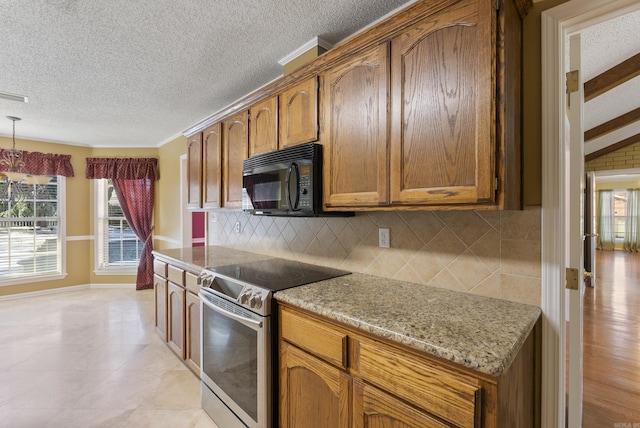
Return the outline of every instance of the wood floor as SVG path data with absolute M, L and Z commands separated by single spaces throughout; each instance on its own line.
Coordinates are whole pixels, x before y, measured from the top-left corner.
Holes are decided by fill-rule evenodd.
M 584 374 L 583 427 L 640 428 L 640 254 L 631 254 L 620 251 L 598 251 L 596 258 L 596 288 L 587 288 L 585 299 L 584 326 Z

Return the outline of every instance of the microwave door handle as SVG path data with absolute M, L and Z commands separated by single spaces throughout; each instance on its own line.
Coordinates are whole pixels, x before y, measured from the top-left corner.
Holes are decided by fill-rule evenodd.
M 286 184 L 285 191 L 288 205 L 291 210 L 298 210 L 299 198 L 299 172 L 297 163 L 292 162 L 288 169 L 286 177 Z M 295 170 L 295 180 L 296 192 L 295 203 L 291 197 L 291 187 L 290 189 L 292 175 Z

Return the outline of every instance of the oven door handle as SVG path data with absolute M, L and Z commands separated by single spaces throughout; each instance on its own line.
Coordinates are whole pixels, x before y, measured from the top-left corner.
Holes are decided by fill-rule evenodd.
M 200 293 L 201 300 L 206 306 L 215 311 L 235 321 L 237 321 L 255 330 L 262 328 L 263 325 L 262 321 L 258 321 L 248 318 L 240 316 L 232 312 L 226 310 L 222 308 L 211 303 L 206 296 Z

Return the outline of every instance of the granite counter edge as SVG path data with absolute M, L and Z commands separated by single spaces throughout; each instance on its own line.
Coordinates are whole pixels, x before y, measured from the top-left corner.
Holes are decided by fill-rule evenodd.
M 412 337 L 374 325 L 364 320 L 353 317 L 303 299 L 294 298 L 284 293 L 276 293 L 275 298 L 279 301 L 297 307 L 326 318 L 379 337 L 408 347 L 421 352 L 446 360 L 493 377 L 499 377 L 508 369 L 541 315 L 540 309 L 532 310 L 528 322 L 503 358 L 487 358 L 491 354 L 486 352 L 487 361 L 481 361 L 477 358 L 470 357 L 459 350 L 446 349 Z

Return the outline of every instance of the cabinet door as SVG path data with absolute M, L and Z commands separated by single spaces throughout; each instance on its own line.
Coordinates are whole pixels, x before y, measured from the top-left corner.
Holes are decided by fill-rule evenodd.
M 280 365 L 280 428 L 323 428 L 327 427 L 338 428 L 346 428 L 350 426 L 350 377 L 344 372 L 324 362 L 285 342 L 282 342 Z
M 186 293 L 185 310 L 185 328 L 186 334 L 185 355 L 185 359 L 189 367 L 199 376 L 200 374 L 200 364 L 201 359 L 200 348 L 200 300 L 198 296 L 192 293 L 188 292 Z
M 188 179 L 187 194 L 187 209 L 198 209 L 202 207 L 202 194 L 201 190 L 202 186 L 202 134 L 198 133 L 190 137 L 188 140 L 187 159 L 187 175 Z
M 245 111 L 234 116 L 228 119 L 223 122 L 223 161 L 224 165 L 223 172 L 224 176 L 223 187 L 224 207 L 241 208 L 242 204 L 242 161 L 248 157 L 248 113 Z
M 159 275 L 154 274 L 154 289 L 155 311 L 155 329 L 165 342 L 167 339 L 167 280 Z
M 325 199 L 327 207 L 378 206 L 388 204 L 389 161 L 387 135 L 387 104 L 389 67 L 388 44 L 384 43 L 369 49 L 343 63 L 333 67 L 325 73 L 323 96 L 325 111 L 324 117 L 329 137 L 329 142 L 324 154 Z
M 202 153 L 203 163 L 202 167 L 203 175 L 203 195 L 202 208 L 218 208 L 221 206 L 222 182 L 222 138 L 221 132 L 222 126 L 220 122 L 204 130 L 203 135 L 203 146 Z
M 184 359 L 185 338 L 184 329 L 184 311 L 185 289 L 171 282 L 168 282 L 167 289 L 167 340 L 170 347 L 180 358 Z
M 495 9 L 491 7 L 490 0 L 473 0 L 456 3 L 408 28 L 392 40 L 391 51 L 392 96 L 391 135 L 391 204 L 458 204 L 490 202 L 494 199 L 495 161 L 496 157 L 494 137 L 496 109 L 494 97 L 495 91 Z
M 298 84 L 280 95 L 279 116 L 280 123 L 279 130 L 279 144 L 281 149 L 282 148 L 318 140 L 318 89 L 317 78 L 314 77 Z
M 277 95 L 257 104 L 250 109 L 249 157 L 261 153 L 278 150 L 278 101 Z
M 450 428 L 451 426 L 431 416 L 425 412 L 415 408 L 396 398 L 388 394 L 357 379 L 353 379 L 353 396 L 354 428 L 385 428 L 389 427 L 400 428 L 413 428 L 417 427 L 426 428 Z

